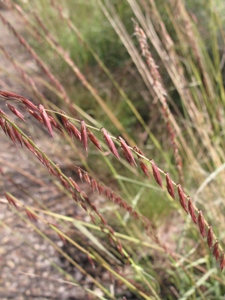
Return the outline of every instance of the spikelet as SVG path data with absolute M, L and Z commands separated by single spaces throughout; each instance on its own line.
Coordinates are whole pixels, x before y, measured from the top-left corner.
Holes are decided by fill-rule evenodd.
M 214 244 L 213 249 L 213 256 L 215 257 L 216 261 L 218 261 L 220 256 L 219 247 L 219 242 L 218 241 Z
M 120 160 L 118 152 L 113 141 L 108 133 L 105 129 L 106 128 L 102 128 L 101 131 L 103 132 L 104 138 L 110 150 L 118 160 L 119 158 Z
M 89 176 L 87 172 L 86 171 L 83 175 L 84 180 L 90 185 L 91 185 L 91 181 Z
M 201 210 L 200 209 L 198 216 L 198 222 L 199 230 L 203 238 L 204 237 L 206 236 L 206 231 L 204 218 Z
M 42 118 L 37 112 L 30 109 L 28 109 L 28 112 L 36 119 L 41 123 L 43 123 L 43 119 Z
M 69 134 L 72 136 L 70 137 L 74 136 L 77 140 L 81 141 L 81 133 L 74 124 L 73 124 L 69 122 L 68 123 Z
M 153 175 L 156 181 L 161 188 L 162 186 L 162 181 L 160 173 L 157 166 L 156 165 L 153 159 L 150 161 L 152 165 Z
M 18 209 L 18 207 L 15 200 L 14 199 L 9 193 L 5 193 L 5 196 L 9 204 L 12 205 L 17 209 Z
M 81 190 L 77 183 L 70 177 L 69 178 L 69 179 L 72 185 L 76 190 L 79 194 L 81 191 Z
M 22 102 L 27 108 L 32 110 L 33 111 L 39 111 L 38 107 L 32 103 L 32 102 L 25 98 L 22 98 L 21 100 Z
M 57 121 L 56 123 L 56 121 L 52 116 L 48 115 L 49 120 L 53 127 L 54 127 L 60 131 L 62 132 L 63 131 L 62 128 L 58 123 Z
M 194 207 L 193 206 L 192 201 L 189 196 L 188 207 L 189 213 L 194 223 L 197 224 L 197 219 L 195 213 Z
M 53 137 L 53 133 L 50 120 L 49 121 L 49 117 L 45 110 L 44 106 L 40 104 L 39 107 L 39 109 L 43 122 L 47 128 L 51 136 Z
M 6 133 L 10 138 L 13 142 L 15 145 L 16 143 L 16 139 L 13 133 L 13 130 L 12 129 L 6 121 L 5 123 L 5 131 Z
M 80 129 L 81 133 L 81 140 L 83 144 L 84 148 L 86 152 L 87 155 L 87 149 L 88 141 L 87 130 L 85 122 L 82 120 L 81 123 L 81 131 Z
M 27 140 L 23 137 L 22 138 L 23 142 L 27 149 L 31 151 L 32 153 L 36 155 L 36 152 L 34 146 Z
M 181 186 L 180 184 L 177 185 L 178 191 L 178 192 L 180 203 L 184 210 L 188 213 L 186 202 L 185 196 Z
M 25 209 L 25 211 L 30 221 L 35 221 L 36 223 L 38 219 L 37 218 L 35 214 L 29 210 L 27 209 Z
M 141 161 L 139 159 L 139 164 L 144 174 L 149 178 L 150 178 L 149 171 L 148 167 L 145 165 L 147 164 L 145 164 Z
M 173 199 L 175 199 L 174 186 L 172 182 L 171 178 L 170 178 L 168 173 L 166 173 L 167 190 L 169 194 L 170 194 Z
M 136 162 L 130 149 L 124 140 L 120 137 L 119 136 L 119 140 L 122 148 L 122 153 L 123 151 L 124 156 L 129 163 L 129 164 L 133 166 L 137 166 Z
M 23 115 L 13 106 L 9 104 L 6 104 L 7 106 L 13 113 L 14 114 L 19 118 L 25 122 L 26 122 L 26 121 Z
M 23 143 L 23 142 L 21 134 L 13 127 L 12 126 L 12 130 L 15 137 L 18 142 L 22 147 Z
M 225 265 L 225 259 L 224 252 L 223 252 L 220 257 L 220 267 L 221 271 L 224 269 Z
M 102 148 L 100 142 L 98 140 L 90 130 L 89 129 L 87 130 L 88 136 L 89 138 L 94 145 L 101 151 L 102 151 Z
M 207 238 L 207 242 L 210 249 L 212 248 L 213 244 L 213 232 L 212 227 L 211 225 L 208 229 Z

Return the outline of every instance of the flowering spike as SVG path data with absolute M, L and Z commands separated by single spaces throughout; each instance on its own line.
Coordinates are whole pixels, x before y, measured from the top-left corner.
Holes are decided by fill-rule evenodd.
M 184 210 L 188 213 L 186 202 L 184 193 L 180 184 L 177 185 L 178 191 L 178 192 L 180 203 Z
M 133 166 L 137 166 L 136 162 L 130 149 L 124 140 L 120 137 L 119 136 L 119 141 L 120 141 L 124 156 L 129 163 Z
M 200 209 L 198 216 L 198 224 L 200 232 L 203 238 L 204 237 L 206 236 L 206 231 L 204 218 L 201 210 Z
M 170 178 L 168 173 L 166 173 L 167 190 L 169 194 L 170 194 L 173 199 L 175 199 L 174 187 L 172 182 L 171 178 Z
M 26 122 L 26 121 L 23 115 L 13 106 L 9 104 L 6 104 L 9 109 L 19 118 L 25 122 Z
M 197 224 L 197 219 L 195 213 L 194 207 L 193 206 L 192 201 L 189 197 L 188 205 L 188 209 L 191 217 L 194 223 Z
M 210 249 L 212 248 L 213 244 L 213 232 L 212 227 L 211 225 L 208 229 L 207 238 L 207 242 Z
M 106 128 L 102 128 L 101 131 L 103 132 L 104 138 L 110 150 L 118 160 L 119 158 L 120 160 L 118 152 L 113 141 L 108 133 L 105 129 Z
M 102 151 L 102 148 L 100 143 L 91 131 L 88 129 L 87 134 L 88 132 L 88 136 L 92 143 L 101 151 Z
M 84 148 L 86 152 L 87 155 L 87 147 L 88 141 L 87 134 L 87 130 L 85 122 L 82 120 L 81 123 L 81 140 L 83 144 Z
M 49 121 L 49 117 L 45 110 L 44 106 L 40 104 L 39 107 L 39 109 L 43 122 L 47 128 L 51 136 L 53 137 L 53 133 L 50 120 Z
M 157 166 L 156 165 L 153 159 L 150 161 L 152 165 L 153 175 L 156 181 L 161 188 L 162 186 L 162 181 L 160 173 Z

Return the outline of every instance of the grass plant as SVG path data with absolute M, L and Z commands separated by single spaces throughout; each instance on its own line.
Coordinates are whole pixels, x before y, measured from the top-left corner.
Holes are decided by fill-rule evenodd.
M 66 270 L 55 264 L 55 268 L 69 284 L 82 286 L 90 299 L 222 299 L 225 293 L 224 220 L 225 207 L 224 202 L 224 115 L 224 20 L 212 1 L 194 4 L 190 1 L 125 0 L 127 1 L 92 0 L 89 5 L 80 1 L 39 0 L 34 2 L 7 1 L 24 24 L 27 31 L 22 34 L 0 12 L 0 19 L 22 46 L 41 71 L 42 79 L 36 77 L 0 44 L 1 53 L 15 69 L 23 87 L 33 95 L 32 99 L 11 90 L 1 90 L 0 131 L 17 147 L 29 155 L 52 181 L 55 190 L 60 190 L 69 204 L 77 208 L 78 212 L 70 216 L 55 211 L 31 195 L 35 205 L 29 205 L 7 189 L 1 194 L 1 203 L 9 206 L 15 216 L 21 219 L 46 241 L 51 244 L 55 251 L 91 281 L 101 292 L 81 284 Z M 34 133 L 30 136 L 30 127 L 44 128 L 52 143 L 60 147 L 65 144 L 71 151 L 69 157 L 59 153 L 60 164 L 45 151 Z M 86 266 L 82 266 L 69 252 L 69 247 L 86 256 L 89 265 L 94 271 L 97 265 L 102 268 L 102 273 L 110 274 L 111 283 L 102 281 Z M 64 246 L 60 248 L 52 237 L 45 234 L 48 228 L 63 242 Z M 224 6 L 223 1 L 216 1 L 223 12 Z M 4 219 L 0 225 L 10 227 Z

